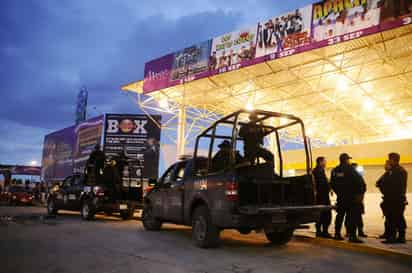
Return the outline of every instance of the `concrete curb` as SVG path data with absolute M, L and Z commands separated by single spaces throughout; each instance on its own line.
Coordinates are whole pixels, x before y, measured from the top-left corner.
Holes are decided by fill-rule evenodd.
M 351 243 L 344 241 L 338 241 L 330 239 L 316 238 L 304 235 L 294 235 L 294 238 L 300 241 L 308 242 L 319 245 L 328 247 L 339 248 L 362 253 L 377 255 L 398 259 L 412 263 L 412 253 L 408 253 L 394 250 L 390 249 L 377 247 L 364 244 L 357 244 Z

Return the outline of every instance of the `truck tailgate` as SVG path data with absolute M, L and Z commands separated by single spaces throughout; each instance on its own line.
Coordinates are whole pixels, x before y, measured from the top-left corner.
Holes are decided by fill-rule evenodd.
M 332 209 L 332 206 L 326 205 L 303 205 L 299 206 L 243 206 L 238 209 L 239 213 L 248 215 L 265 214 L 281 213 L 294 212 L 315 212 L 321 211 L 328 210 Z

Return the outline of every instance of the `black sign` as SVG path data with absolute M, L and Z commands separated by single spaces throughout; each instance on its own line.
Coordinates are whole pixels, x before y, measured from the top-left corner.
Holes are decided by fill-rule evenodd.
M 130 178 L 137 182 L 142 176 L 145 180 L 151 178 L 157 178 L 158 174 L 160 141 L 160 128 L 161 116 L 151 116 L 151 118 L 145 115 L 108 114 L 107 113 L 105 121 L 104 144 L 104 151 L 107 156 L 118 156 L 124 152 L 129 159 L 135 159 L 137 163 L 130 166 Z M 143 169 L 138 166 L 139 164 L 143 166 Z

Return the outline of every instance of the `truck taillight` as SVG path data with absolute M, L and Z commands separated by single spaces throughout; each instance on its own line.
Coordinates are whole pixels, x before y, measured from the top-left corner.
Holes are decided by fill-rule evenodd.
M 235 201 L 239 200 L 238 189 L 238 184 L 235 182 L 227 182 L 226 185 L 225 193 L 226 197 L 229 201 Z
M 104 192 L 103 188 L 97 186 L 96 188 L 95 186 L 93 190 L 95 195 L 98 196 L 104 196 Z

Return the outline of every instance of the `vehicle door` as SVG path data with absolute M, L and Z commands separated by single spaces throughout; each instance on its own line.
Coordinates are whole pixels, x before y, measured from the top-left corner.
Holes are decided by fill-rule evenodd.
M 59 208 L 68 209 L 69 207 L 69 198 L 68 200 L 70 189 L 72 184 L 73 176 L 70 176 L 65 179 L 57 192 L 56 197 L 56 203 Z
M 174 168 L 172 176 L 166 191 L 165 190 L 166 196 L 165 205 L 166 203 L 164 214 L 167 220 L 170 220 L 177 223 L 183 223 L 183 205 L 184 191 L 185 173 L 187 161 L 177 163 L 175 168 Z
M 154 215 L 163 218 L 167 215 L 164 213 L 168 211 L 167 206 L 166 202 L 167 192 L 170 187 L 170 183 L 174 174 L 174 169 L 175 171 L 176 164 L 174 164 L 166 170 L 166 171 L 163 175 L 159 180 L 157 184 L 155 189 L 150 193 L 150 198 L 152 202 Z

